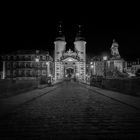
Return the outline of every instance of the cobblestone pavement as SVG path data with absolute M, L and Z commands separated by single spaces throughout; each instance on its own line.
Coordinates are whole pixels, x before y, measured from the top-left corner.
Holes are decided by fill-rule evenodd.
M 126 105 L 110 99 L 97 93 L 87 89 L 83 87 L 77 83 L 69 82 L 65 82 L 56 90 L 49 93 L 31 102 L 27 103 L 20 107 L 15 109 L 12 113 L 0 119 L 0 140 L 7 139 L 28 139 L 34 138 L 35 139 L 54 139 L 58 138 L 63 139 L 91 139 L 95 138 L 102 139 L 117 139 L 121 138 L 126 139 L 139 139 L 135 137 L 140 137 L 140 111 Z

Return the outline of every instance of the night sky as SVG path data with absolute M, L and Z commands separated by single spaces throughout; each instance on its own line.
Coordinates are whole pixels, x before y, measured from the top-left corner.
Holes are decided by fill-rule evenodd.
M 10 5 L 6 5 L 1 18 L 2 20 L 2 32 L 1 53 L 9 53 L 21 49 L 39 49 L 46 50 L 53 54 L 54 48 L 54 42 L 56 35 L 58 31 L 58 25 L 59 21 L 62 21 L 63 31 L 66 38 L 67 45 L 67 49 L 69 48 L 73 49 L 74 45 L 73 43 L 78 29 L 78 25 L 81 24 L 82 26 L 82 32 L 86 39 L 87 43 L 87 54 L 92 55 L 98 55 L 110 52 L 110 48 L 114 37 L 119 44 L 119 48 L 120 54 L 123 58 L 128 59 L 134 59 L 139 57 L 140 39 L 139 12 L 135 10 L 131 10 L 128 6 L 120 7 L 112 5 L 107 7 L 99 4 L 97 8 L 96 5 L 74 4 L 65 3 L 65 5 L 61 5 L 61 3 L 57 3 L 53 5 L 45 4 L 38 5 L 38 3 L 34 3 L 30 4 L 26 3 L 15 6 L 12 2 L 12 8 Z

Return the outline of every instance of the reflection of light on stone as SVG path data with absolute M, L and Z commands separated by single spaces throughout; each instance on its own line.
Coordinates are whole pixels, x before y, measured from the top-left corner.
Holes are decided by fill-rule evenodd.
M 73 61 L 73 59 L 69 58 L 68 61 Z
M 91 69 L 92 68 L 95 66 L 91 65 Z
M 76 76 L 79 76 L 79 73 L 76 73 Z
M 35 61 L 38 62 L 39 62 L 39 58 L 35 58 Z

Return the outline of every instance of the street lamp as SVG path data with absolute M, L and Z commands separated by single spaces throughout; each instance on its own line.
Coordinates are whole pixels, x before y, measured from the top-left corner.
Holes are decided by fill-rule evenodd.
M 106 63 L 108 58 L 106 57 L 108 56 L 103 56 L 104 66 L 104 76 L 106 80 Z
M 37 82 L 39 86 L 39 75 L 38 71 L 39 67 L 38 64 L 37 65 Z M 39 63 L 39 57 L 36 57 L 35 60 L 36 64 L 37 63 Z
M 107 56 L 103 56 L 103 60 L 106 61 L 107 60 Z
M 91 67 L 91 76 L 93 73 L 93 68 L 94 68 L 93 64 L 89 67 Z
M 46 62 L 47 68 L 47 78 L 49 75 L 49 62 Z

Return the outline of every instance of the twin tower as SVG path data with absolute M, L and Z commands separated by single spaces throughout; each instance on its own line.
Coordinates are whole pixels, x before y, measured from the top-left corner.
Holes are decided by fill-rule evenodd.
M 66 51 L 66 44 L 65 37 L 62 31 L 62 27 L 60 23 L 59 28 L 59 32 L 57 37 L 56 38 L 54 42 L 55 46 L 54 54 L 55 68 L 55 79 L 62 79 L 64 76 L 66 66 L 65 66 L 63 62 L 65 61 L 66 63 L 66 60 L 62 60 L 63 56 L 63 54 L 68 54 L 68 57 L 72 59 L 70 60 L 76 61 L 77 66 L 76 64 L 75 68 L 76 66 L 78 70 L 78 72 L 81 76 L 80 80 L 81 79 L 85 79 L 85 75 L 86 71 L 85 73 L 86 66 L 85 68 L 86 62 L 86 43 L 85 39 L 82 35 L 81 31 L 81 27 L 79 24 L 79 30 L 75 38 L 74 45 L 74 52 L 73 51 L 69 51 L 68 53 L 64 52 Z M 77 61 L 73 55 L 75 53 L 76 54 L 76 58 L 78 58 Z M 81 71 L 79 70 L 82 69 Z M 83 69 L 83 73 L 82 71 Z M 71 67 L 72 69 L 72 66 Z

